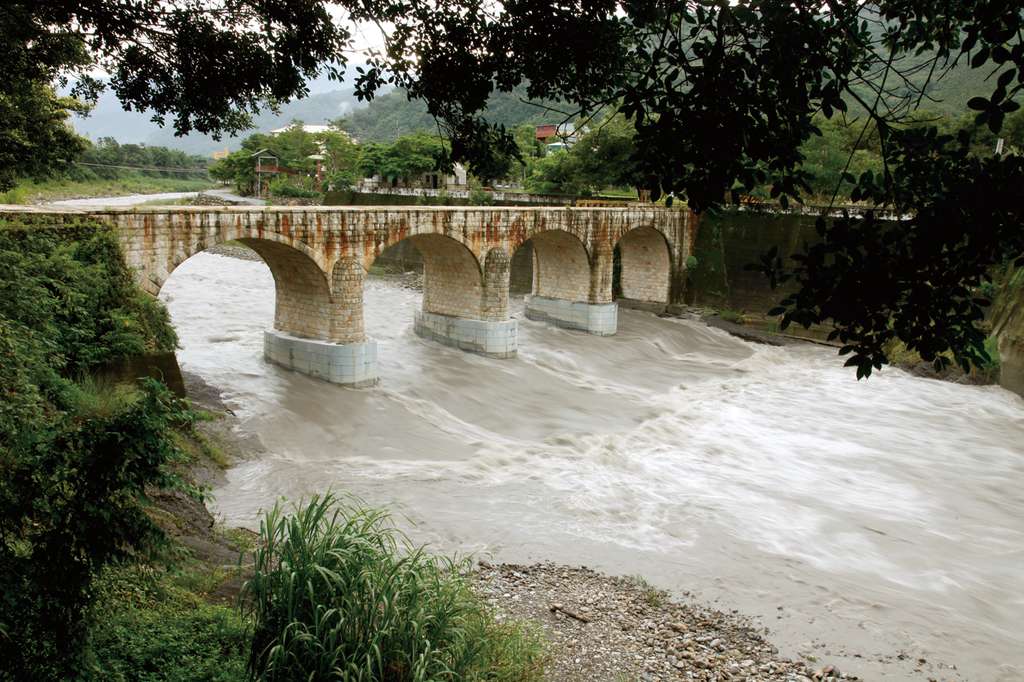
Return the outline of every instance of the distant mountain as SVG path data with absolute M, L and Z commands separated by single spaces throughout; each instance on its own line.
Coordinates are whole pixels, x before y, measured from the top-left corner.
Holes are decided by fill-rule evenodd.
M 966 101 L 976 96 L 990 96 L 995 87 L 995 78 L 986 81 L 987 70 L 972 69 L 964 58 L 959 63 L 947 72 L 942 69 L 941 64 L 937 67 L 926 89 L 926 96 L 921 100 L 920 109 L 931 114 L 939 114 L 957 118 L 969 112 Z M 918 90 L 928 81 L 929 68 L 914 69 L 927 63 L 930 55 L 921 55 L 905 59 L 898 67 L 909 74 L 909 80 Z M 894 73 L 887 79 L 887 89 L 898 96 L 915 93 L 910 88 L 900 82 Z M 876 93 L 865 85 L 855 89 L 864 101 L 873 102 Z M 856 114 L 863 113 L 863 108 L 851 98 L 846 98 L 851 111 Z
M 102 93 L 94 110 L 87 117 L 73 116 L 72 124 L 78 133 L 95 141 L 102 137 L 112 137 L 121 143 L 137 143 L 174 148 L 193 154 L 207 155 L 226 147 L 232 150 L 238 149 L 243 139 L 252 133 L 269 131 L 299 119 L 306 123 L 325 123 L 339 118 L 365 105 L 356 99 L 350 87 L 324 77 L 309 82 L 310 96 L 282 105 L 279 115 L 267 110 L 255 117 L 253 129 L 234 137 L 225 137 L 218 141 L 207 135 L 192 134 L 182 137 L 176 137 L 170 122 L 162 128 L 151 120 L 151 114 L 124 110 L 114 93 L 108 90 Z
M 360 141 L 376 141 L 385 142 L 416 131 L 436 131 L 435 120 L 427 112 L 426 107 L 421 101 L 409 101 L 403 90 L 394 90 L 371 101 L 368 106 L 354 110 L 344 118 L 344 128 Z M 943 77 L 930 83 L 921 107 L 930 112 L 958 117 L 967 112 L 966 102 L 974 96 L 990 94 L 994 84 L 981 80 L 978 73 L 965 64 L 960 64 Z M 523 101 L 526 97 L 525 89 L 518 89 L 512 93 L 495 93 L 489 102 L 486 117 L 490 122 L 503 124 L 509 128 L 523 124 L 562 123 L 563 115 Z M 912 81 L 920 86 L 924 82 L 928 71 L 919 71 L 912 76 Z M 860 89 L 863 98 L 868 101 L 872 100 L 871 91 L 866 87 Z M 863 113 L 855 102 L 849 101 L 853 114 Z M 913 63 L 921 63 L 927 57 L 917 57 Z M 571 108 L 545 103 L 563 109 Z
M 353 111 L 344 118 L 344 127 L 349 133 L 362 142 L 387 142 L 407 134 L 419 131 L 436 131 L 436 124 L 422 101 L 409 101 L 404 90 L 395 90 L 376 97 L 367 106 Z M 489 100 L 486 117 L 491 122 L 505 125 L 508 129 L 521 124 L 561 123 L 563 117 L 559 114 L 548 111 L 541 107 L 524 101 L 526 97 L 525 87 L 509 93 L 495 93 Z

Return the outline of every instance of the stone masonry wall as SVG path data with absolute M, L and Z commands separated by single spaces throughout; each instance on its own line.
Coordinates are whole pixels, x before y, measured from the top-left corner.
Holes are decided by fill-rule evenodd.
M 622 296 L 628 299 L 647 302 L 668 302 L 671 268 L 671 256 L 665 236 L 657 230 L 649 227 L 640 227 L 625 234 L 618 244 L 620 251 L 621 272 L 620 279 Z
M 561 299 L 569 301 L 588 301 L 590 292 L 590 263 L 586 248 L 578 238 L 564 231 L 554 230 L 536 235 L 532 240 L 535 254 L 534 293 L 543 297 Z

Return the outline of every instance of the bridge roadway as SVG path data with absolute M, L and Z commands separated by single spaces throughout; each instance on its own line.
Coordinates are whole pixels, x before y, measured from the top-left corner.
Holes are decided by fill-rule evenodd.
M 685 283 L 685 264 L 692 251 L 698 221 L 691 212 L 637 204 L 622 208 L 517 207 L 222 207 L 156 206 L 80 211 L 0 207 L 0 216 L 31 213 L 36 224 L 67 224 L 88 216 L 115 226 L 127 260 L 144 289 L 155 295 L 175 268 L 191 256 L 222 242 L 237 240 L 261 255 L 273 274 L 276 291 L 275 321 L 263 340 L 266 360 L 343 385 L 366 386 L 377 381 L 377 345 L 363 333 L 363 279 L 377 256 L 386 248 L 409 239 L 424 256 L 424 304 L 414 319 L 416 333 L 445 344 L 494 357 L 513 357 L 517 349 L 517 321 L 508 315 L 510 259 L 527 241 L 533 245 L 533 286 L 525 304 L 527 317 L 603 336 L 616 333 L 618 304 L 613 299 L 613 279 L 618 274 L 622 300 L 662 304 L 681 301 Z M 617 274 L 613 262 L 616 248 L 619 253 Z

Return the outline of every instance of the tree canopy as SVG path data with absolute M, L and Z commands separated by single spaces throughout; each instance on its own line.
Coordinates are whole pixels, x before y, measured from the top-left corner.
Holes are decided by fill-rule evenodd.
M 885 342 L 897 338 L 935 363 L 947 362 L 940 352 L 950 350 L 964 367 L 985 357 L 977 324 L 987 302 L 975 293 L 993 265 L 1024 254 L 1020 192 L 1024 179 L 1021 155 L 971 154 L 979 125 L 999 134 L 1007 116 L 1017 111 L 1024 87 L 1024 12 L 1018 3 L 989 0 L 934 3 L 930 0 L 883 0 L 871 3 L 810 0 L 690 0 L 686 2 L 583 0 L 554 4 L 533 0 L 512 0 L 495 7 L 466 0 L 437 4 L 398 0 L 376 0 L 353 15 L 394 24 L 387 47 L 357 79 L 357 89 L 367 97 L 384 84 L 396 84 L 424 103 L 451 136 L 454 160 L 484 157 L 496 147 L 513 150 L 512 136 L 480 115 L 491 93 L 526 85 L 529 96 L 564 101 L 567 117 L 593 117 L 608 108 L 623 115 L 635 129 L 632 168 L 653 197 L 671 193 L 699 211 L 709 210 L 765 184 L 783 207 L 812 191 L 803 146 L 820 132 L 818 118 L 858 119 L 859 136 L 877 135 L 882 170 L 851 174 L 858 139 L 831 195 L 838 196 L 842 182 L 865 208 L 861 215 L 831 219 L 826 211 L 819 220 L 820 243 L 788 264 L 768 255 L 762 267 L 774 282 L 795 279 L 799 290 L 777 309 L 783 325 L 829 323 L 862 377 L 886 362 Z M 914 117 L 928 103 L 931 83 L 964 63 L 989 84 L 989 95 L 969 100 L 976 121 L 948 135 Z M 879 208 L 901 217 L 899 221 L 880 221 Z

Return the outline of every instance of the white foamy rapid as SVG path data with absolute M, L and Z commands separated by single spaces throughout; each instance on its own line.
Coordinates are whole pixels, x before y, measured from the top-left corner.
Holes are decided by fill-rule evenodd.
M 615 574 L 643 574 L 655 583 L 759 617 L 788 655 L 809 654 L 874 679 L 1024 680 L 1024 400 L 996 387 L 969 387 L 916 378 L 894 369 L 859 383 L 827 348 L 754 346 L 702 325 L 621 310 L 618 335 L 602 339 L 521 319 L 517 360 L 491 360 L 423 341 L 410 330 L 420 294 L 371 279 L 365 291 L 367 333 L 379 342 L 381 385 L 367 390 L 347 390 L 263 363 L 261 333 L 273 320 L 273 281 L 264 264 L 201 253 L 180 266 L 162 291 L 181 338 L 181 366 L 217 387 L 241 419 L 241 430 L 259 437 L 267 451 L 230 469 L 226 485 L 214 491 L 216 511 L 229 522 L 255 526 L 258 512 L 282 495 L 292 499 L 329 488 L 350 491 L 372 504 L 387 504 L 408 518 L 413 538 L 441 549 L 489 553 L 499 560 L 584 563 Z

